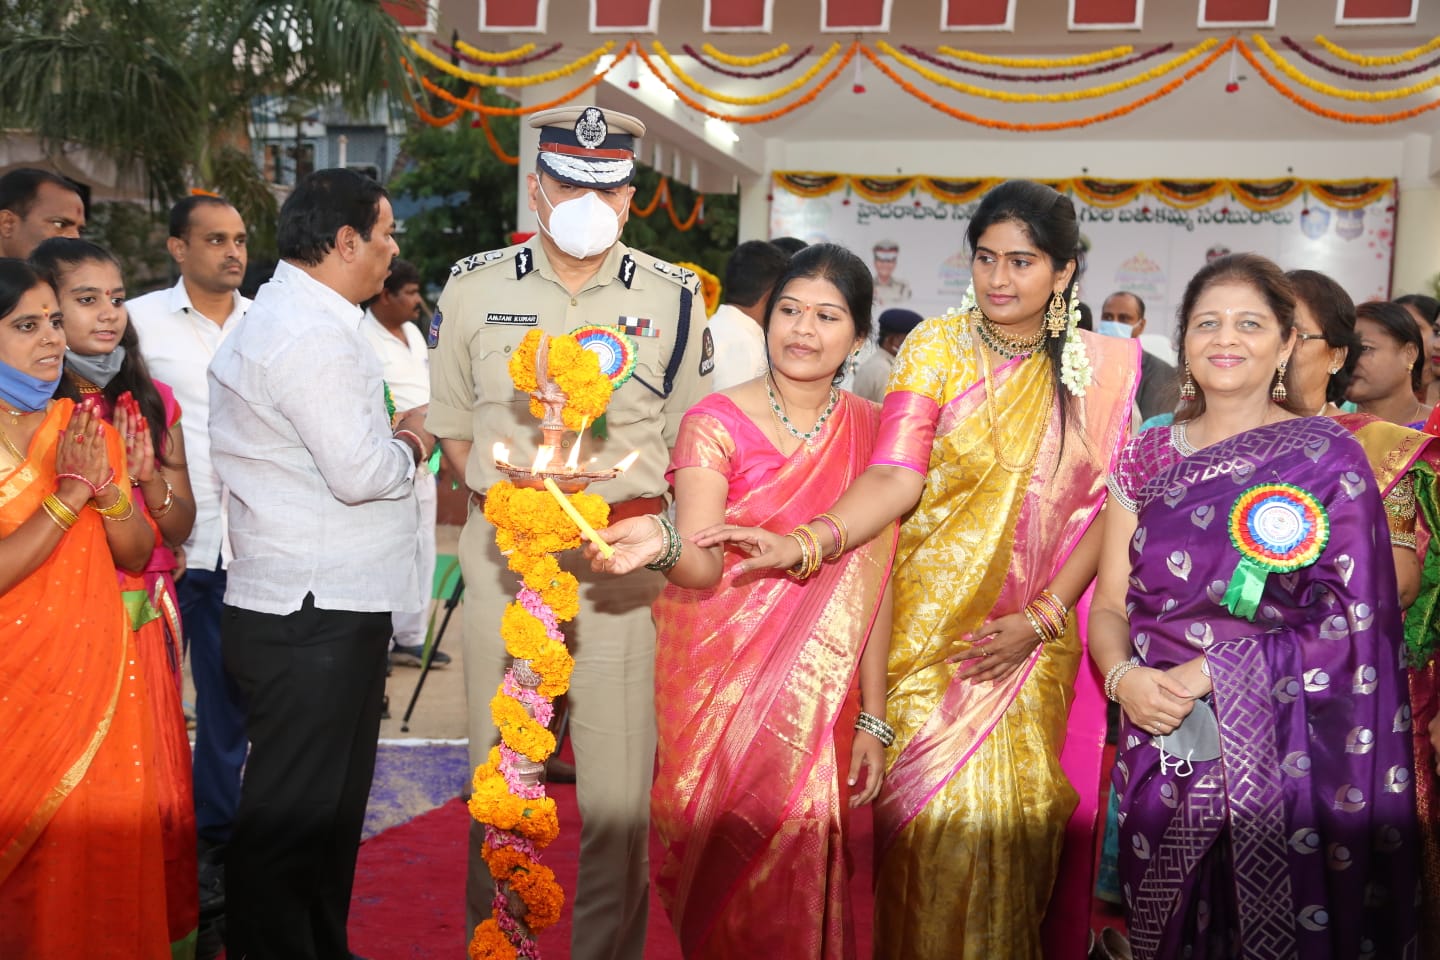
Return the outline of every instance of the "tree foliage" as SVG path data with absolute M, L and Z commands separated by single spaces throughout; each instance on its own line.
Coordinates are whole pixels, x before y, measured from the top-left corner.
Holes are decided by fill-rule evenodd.
M 273 232 L 275 200 L 248 156 L 251 107 L 261 96 L 334 97 L 357 111 L 405 83 L 401 65 L 403 33 L 377 0 L 5 0 L 5 29 L 0 32 L 0 128 L 31 131 L 49 151 L 59 153 L 79 145 L 113 162 L 121 173 L 140 175 L 153 200 L 168 204 L 193 186 L 213 190 L 232 198 L 260 239 Z

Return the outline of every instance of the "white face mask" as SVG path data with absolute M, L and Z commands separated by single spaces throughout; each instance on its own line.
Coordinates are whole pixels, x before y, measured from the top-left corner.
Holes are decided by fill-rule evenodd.
M 541 222 L 540 227 L 563 252 L 578 259 L 586 259 L 605 253 L 617 241 L 620 231 L 619 215 L 592 191 L 587 191 L 581 196 L 556 205 L 551 202 L 542 187 L 537 190 L 551 211 L 549 229 Z
M 1123 338 L 1130 338 L 1133 334 L 1133 328 L 1128 324 L 1118 321 L 1102 320 L 1097 323 L 1095 332 L 1102 335 Z

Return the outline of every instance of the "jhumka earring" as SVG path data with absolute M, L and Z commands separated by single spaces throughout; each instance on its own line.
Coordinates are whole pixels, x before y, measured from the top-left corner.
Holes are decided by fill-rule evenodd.
M 1064 330 L 1068 321 L 1068 313 L 1064 297 L 1057 291 L 1053 295 L 1045 314 L 1045 325 L 1051 338 L 1057 338 Z
M 1179 398 L 1183 401 L 1189 402 L 1195 400 L 1197 395 L 1196 386 L 1191 371 L 1188 359 L 1185 362 L 1185 377 L 1179 391 Z
M 1287 399 L 1288 393 L 1284 383 L 1284 377 L 1288 360 L 1282 360 L 1279 364 L 1276 374 L 1276 381 L 1272 389 L 1271 394 L 1272 400 L 1277 404 L 1281 404 Z

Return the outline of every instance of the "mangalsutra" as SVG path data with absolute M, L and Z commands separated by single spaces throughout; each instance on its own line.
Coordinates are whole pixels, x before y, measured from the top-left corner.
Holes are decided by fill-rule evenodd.
M 778 402 L 774 390 L 772 379 L 768 374 L 765 379 L 767 394 L 772 412 L 779 424 L 793 437 L 805 442 L 817 437 L 838 404 L 839 393 L 833 386 L 830 390 L 829 402 L 817 419 L 811 430 L 804 432 L 799 431 L 790 421 Z
M 976 307 L 971 312 L 971 316 L 975 321 L 981 339 L 986 347 L 1008 360 L 1031 354 L 1037 351 L 1045 340 L 1046 332 L 1043 327 L 1030 337 L 1014 338 L 1003 333 L 984 313 L 980 308 Z
M 1036 431 L 1036 438 L 1021 464 L 1012 462 L 1005 457 L 998 429 L 998 416 L 995 405 L 992 375 L 989 357 L 987 351 L 981 350 L 981 363 L 984 382 L 986 408 L 988 416 L 992 442 L 996 459 L 1002 468 L 1012 473 L 1031 474 L 1036 462 L 1047 430 L 1043 428 Z M 1053 401 L 1054 385 L 1049 375 L 1044 377 L 1045 397 L 1040 408 L 1048 415 Z M 1039 336 L 1044 336 L 1043 328 Z

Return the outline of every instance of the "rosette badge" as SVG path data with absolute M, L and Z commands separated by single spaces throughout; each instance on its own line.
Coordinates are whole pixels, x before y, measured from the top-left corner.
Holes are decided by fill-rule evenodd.
M 1330 536 L 1329 518 L 1323 505 L 1315 495 L 1296 485 L 1280 483 L 1264 483 L 1247 488 L 1237 498 L 1229 514 L 1228 528 L 1231 542 L 1241 557 L 1221 602 L 1233 613 L 1253 621 L 1269 574 L 1290 572 L 1314 564 L 1323 553 Z

